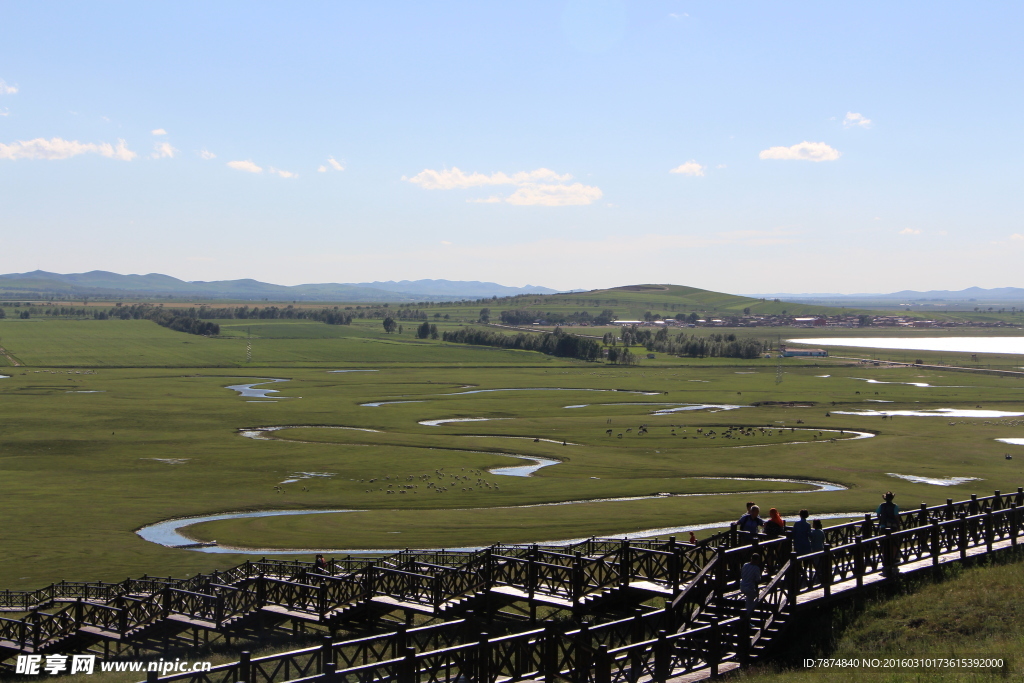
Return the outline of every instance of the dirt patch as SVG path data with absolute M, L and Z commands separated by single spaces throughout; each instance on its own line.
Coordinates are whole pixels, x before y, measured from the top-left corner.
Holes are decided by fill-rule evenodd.
M 13 357 L 7 350 L 0 346 L 0 355 L 3 355 L 7 360 L 13 367 L 20 367 L 22 364 Z

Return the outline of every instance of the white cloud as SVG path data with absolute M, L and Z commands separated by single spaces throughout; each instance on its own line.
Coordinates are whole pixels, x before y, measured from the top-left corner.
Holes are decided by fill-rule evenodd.
M 450 245 L 453 243 L 450 241 L 442 240 L 439 242 L 443 245 Z
M 509 204 L 524 206 L 528 205 L 551 206 L 587 205 L 602 198 L 603 193 L 599 188 L 576 183 L 570 185 L 554 184 L 539 184 L 531 183 L 521 187 L 505 200 Z
M 48 140 L 40 138 L 26 141 L 17 141 L 10 144 L 0 143 L 0 159 L 35 159 L 56 160 L 65 159 L 82 154 L 93 153 L 109 158 L 126 161 L 133 159 L 138 155 L 127 148 L 124 140 L 120 139 L 116 146 L 109 143 L 84 143 L 56 138 Z
M 272 174 L 275 174 L 283 178 L 295 178 L 299 176 L 295 173 L 283 170 L 272 167 L 268 167 L 268 171 Z
M 550 169 L 542 168 L 532 171 L 515 173 L 510 176 L 504 173 L 499 172 L 489 175 L 478 173 L 467 174 L 456 167 L 439 171 L 427 169 L 407 180 L 426 189 L 463 189 L 475 187 L 494 185 L 519 185 L 531 182 L 563 182 L 572 178 L 571 174 L 559 175 Z
M 343 171 L 344 167 L 337 161 L 332 157 L 328 158 L 328 162 L 333 169 L 337 171 Z
M 843 121 L 843 126 L 848 128 L 853 127 L 858 127 L 867 128 L 871 126 L 872 121 L 861 114 L 860 113 L 848 112 Z
M 166 142 L 164 142 L 154 144 L 154 151 L 150 156 L 155 159 L 164 158 L 173 158 L 179 150 L 178 150 Z
M 253 173 L 262 173 L 263 169 L 250 160 L 238 160 L 226 162 L 227 164 L 231 168 L 242 171 Z
M 155 136 L 160 136 L 167 135 L 167 131 L 165 129 L 159 128 L 151 131 L 151 134 Z
M 456 167 L 450 169 L 438 170 L 426 169 L 411 178 L 402 178 L 425 189 L 436 190 L 464 189 L 500 185 L 511 185 L 519 188 L 504 199 L 498 196 L 466 200 L 472 203 L 507 203 L 515 205 L 561 206 L 590 204 L 603 196 L 603 192 L 598 188 L 577 183 L 567 184 L 572 178 L 571 174 L 560 174 L 546 168 L 509 174 L 498 172 L 489 175 L 480 173 L 466 173 Z
M 788 147 L 776 146 L 759 152 L 759 159 L 794 160 L 803 160 L 816 162 L 825 161 L 834 161 L 840 157 L 841 153 L 823 142 L 811 142 L 805 141 Z
M 1015 233 L 1010 236 L 1011 241 L 1012 240 L 1019 241 L 1024 241 L 1024 234 L 1019 233 Z
M 18 86 L 9 85 L 2 79 L 0 79 L 0 94 L 5 95 L 12 95 L 18 92 Z
M 206 149 L 204 149 L 199 152 L 199 154 L 203 160 L 208 160 L 216 158 L 215 154 Z
M 324 165 L 320 165 L 317 169 L 318 172 L 323 173 L 327 172 L 328 170 L 326 166 Z
M 700 164 L 694 160 L 690 160 L 670 170 L 670 173 L 694 176 L 704 176 L 704 172 L 707 167 Z
M 904 235 L 917 235 L 922 234 L 922 230 L 910 228 L 909 227 L 900 231 L 899 234 Z
M 6 109 L 0 110 L 0 116 L 8 116 L 9 114 L 9 110 Z

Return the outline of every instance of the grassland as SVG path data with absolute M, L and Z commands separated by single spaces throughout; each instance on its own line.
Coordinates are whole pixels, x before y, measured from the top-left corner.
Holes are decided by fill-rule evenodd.
M 843 410 L 981 406 L 1024 413 L 1024 380 L 998 376 L 791 359 L 784 360 L 782 382 L 776 383 L 776 360 L 655 358 L 632 368 L 563 360 L 534 353 L 461 346 L 403 335 L 385 335 L 376 320 L 340 327 L 300 321 L 227 321 L 218 340 L 173 332 L 147 321 L 0 320 L 0 343 L 20 366 L 4 368 L 0 386 L 0 510 L 4 521 L 0 587 L 30 588 L 64 578 L 114 580 L 145 573 L 182 575 L 235 564 L 245 556 L 206 554 L 154 545 L 136 536 L 136 528 L 170 518 L 244 510 L 349 509 L 361 512 L 209 522 L 189 528 L 191 536 L 246 548 L 352 548 L 453 547 L 504 541 L 544 541 L 734 519 L 749 498 L 791 514 L 804 506 L 816 513 L 873 511 L 881 492 L 892 487 L 905 507 L 1024 484 L 1024 455 L 1006 461 L 1012 449 L 995 438 L 1024 437 L 1024 418 L 982 419 L 840 415 Z M 502 452 L 561 461 L 527 478 L 493 475 L 487 469 L 522 464 Z M 247 399 L 225 386 L 282 377 L 275 403 Z M 813 486 L 736 481 L 736 476 L 827 480 L 848 487 L 846 491 L 797 493 Z M 970 476 L 981 480 L 951 487 L 909 483 L 887 473 L 935 477 Z M 725 404 L 746 406 L 651 415 L 665 403 Z M 538 507 L 528 505 L 657 494 L 708 494 Z M 290 425 L 306 427 L 276 431 L 268 441 L 245 438 L 239 429 Z M 423 426 L 419 421 L 472 417 L 491 420 Z M 825 430 L 870 431 L 878 436 L 857 440 Z M 870 377 L 889 382 L 928 382 L 930 387 L 865 383 Z M 419 487 L 388 495 L 388 484 Z M 332 475 L 280 483 L 309 472 Z M 251 333 L 253 361 L 245 363 L 245 346 Z M 336 430 L 310 426 L 344 426 L 378 431 Z M 360 403 L 414 400 L 372 407 Z M 471 394 L 476 389 L 525 389 Z M 376 372 L 331 373 L 341 368 Z
M 823 616 L 822 633 L 834 633 L 835 643 L 815 639 L 828 647 L 819 652 L 804 651 L 803 655 L 849 659 L 977 658 L 1003 660 L 1003 666 L 985 670 L 960 671 L 934 668 L 922 670 L 907 669 L 883 671 L 864 668 L 831 669 L 826 672 L 797 665 L 776 670 L 756 669 L 742 673 L 737 679 L 750 683 L 802 683 L 826 679 L 843 683 L 867 681 L 936 683 L 946 681 L 988 681 L 1019 680 L 1024 673 L 1024 611 L 1020 599 L 1020 588 L 1024 580 L 1024 561 L 1010 564 L 969 568 L 953 567 L 941 583 L 914 583 L 904 586 L 905 594 L 877 598 L 860 610 L 850 606 Z M 832 622 L 850 619 L 845 628 L 833 627 Z M 803 640 L 810 634 L 791 634 L 792 638 Z

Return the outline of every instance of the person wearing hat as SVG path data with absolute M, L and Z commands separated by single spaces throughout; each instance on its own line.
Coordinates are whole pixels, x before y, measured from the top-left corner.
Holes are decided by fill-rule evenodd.
M 899 531 L 899 506 L 893 502 L 894 492 L 888 491 L 883 496 L 883 501 L 876 510 L 876 514 L 880 530 L 895 532 Z M 899 570 L 897 565 L 900 557 L 898 540 L 890 538 L 883 550 L 888 556 L 887 566 L 889 571 L 883 571 L 883 575 L 896 574 Z

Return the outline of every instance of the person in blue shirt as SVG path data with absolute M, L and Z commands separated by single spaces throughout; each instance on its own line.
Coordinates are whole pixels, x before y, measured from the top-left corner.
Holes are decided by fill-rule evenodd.
M 741 571 L 740 589 L 745 599 L 745 608 L 748 613 L 752 611 L 756 601 L 759 591 L 759 585 L 762 576 L 761 559 L 759 553 L 753 553 L 747 563 L 742 566 Z
M 756 505 L 752 505 L 747 512 L 738 520 L 737 525 L 738 530 L 741 531 L 756 534 L 760 527 L 764 527 L 765 521 L 759 517 L 760 508 Z
M 792 537 L 794 550 L 799 556 L 811 552 L 811 526 L 807 519 L 810 512 L 806 509 L 799 510 L 799 521 L 795 522 L 792 527 Z

